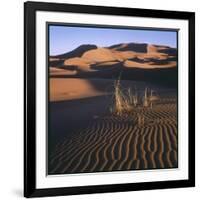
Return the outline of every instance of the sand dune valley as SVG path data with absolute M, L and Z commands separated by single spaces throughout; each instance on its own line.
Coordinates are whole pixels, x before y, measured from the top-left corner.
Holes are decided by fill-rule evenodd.
M 177 49 L 167 46 L 147 44 L 145 43 L 123 43 L 101 48 L 91 44 L 82 45 L 67 53 L 55 56 L 49 56 L 49 111 L 48 156 L 48 174 L 64 174 L 117 171 L 173 168 L 178 168 L 177 117 Z

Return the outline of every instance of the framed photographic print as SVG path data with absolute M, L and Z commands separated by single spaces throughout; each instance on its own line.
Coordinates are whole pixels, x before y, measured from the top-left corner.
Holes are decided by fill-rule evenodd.
M 25 118 L 24 125 L 25 134 L 24 145 L 24 197 L 31 197 L 110 192 L 185 187 L 195 186 L 195 20 L 195 14 L 191 12 L 170 11 L 78 5 L 53 3 L 31 2 L 26 2 L 24 10 L 24 39 L 25 89 L 24 100 L 25 104 L 24 111 Z

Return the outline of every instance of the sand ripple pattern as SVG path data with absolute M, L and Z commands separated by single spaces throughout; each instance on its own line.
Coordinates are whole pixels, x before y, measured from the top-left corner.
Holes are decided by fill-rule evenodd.
M 133 118 L 137 116 L 129 117 L 125 116 L 121 117 L 115 116 L 110 116 L 95 118 L 86 128 L 79 131 L 71 138 L 67 138 L 57 145 L 54 151 L 50 156 L 49 163 L 49 174 L 55 174 L 72 173 L 95 172 L 125 170 L 153 169 L 168 168 L 174 168 L 178 167 L 177 148 L 178 150 L 177 139 L 177 113 L 176 104 L 172 103 L 164 105 L 157 105 L 152 109 L 141 111 L 145 118 L 145 123 L 143 126 L 139 126 Z

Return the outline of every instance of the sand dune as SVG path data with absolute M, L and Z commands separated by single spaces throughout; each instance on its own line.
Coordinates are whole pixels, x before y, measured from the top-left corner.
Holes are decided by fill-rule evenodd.
M 118 66 L 117 64 L 121 64 L 122 67 L 129 67 L 129 69 L 133 68 L 148 69 L 153 69 L 176 68 L 177 64 L 177 52 L 176 48 L 167 47 L 167 46 L 147 44 L 131 43 L 125 43 L 123 44 L 119 44 L 108 47 L 98 47 L 94 45 L 82 45 L 74 50 L 65 54 L 60 55 L 56 56 L 50 56 L 49 61 L 51 67 L 58 68 L 62 68 L 68 70 L 76 71 L 75 75 L 80 75 L 80 77 L 83 73 L 89 73 L 94 71 L 99 72 L 105 69 L 108 64 L 113 63 L 113 67 Z M 50 75 L 54 76 L 56 72 L 50 71 Z M 94 66 L 98 65 L 99 67 L 94 69 Z M 74 72 L 68 73 L 74 76 Z
M 50 102 L 61 101 L 65 100 L 80 99 L 90 97 L 99 96 L 113 93 L 114 88 L 115 80 L 109 79 L 91 79 L 71 78 L 50 78 L 49 86 L 50 92 Z M 121 85 L 125 88 L 132 88 L 136 85 L 143 88 L 145 87 L 145 82 L 140 82 L 140 83 L 132 81 L 127 80 L 123 80 Z
M 145 110 L 143 109 L 138 111 L 145 116 L 145 124 L 141 126 L 137 124 L 137 112 L 136 110 L 133 116 L 121 116 L 123 117 L 109 115 L 104 117 L 95 117 L 91 123 L 83 129 L 81 129 L 75 134 L 69 138 L 67 137 L 58 144 L 50 156 L 50 174 L 69 173 L 92 172 L 123 170 L 152 169 L 163 168 L 173 168 L 178 166 L 177 161 L 177 132 L 176 109 L 176 98 L 169 98 L 171 99 L 166 98 L 152 109 Z
M 109 62 L 104 62 L 96 64 L 96 66 L 103 66 L 101 67 L 105 66 L 108 66 L 115 65 L 119 63 L 118 61 L 107 61 Z
M 51 78 L 50 81 L 50 87 L 49 85 L 50 91 L 50 100 L 51 102 L 56 101 L 68 100 L 73 99 L 79 99 L 88 97 L 97 96 L 105 94 L 106 93 L 98 90 L 93 86 L 89 80 L 83 79 L 69 78 L 71 79 L 61 78 Z M 98 80 L 93 80 L 98 83 Z
M 124 62 L 124 66 L 130 68 L 134 68 L 149 69 L 158 69 L 167 68 L 171 68 L 176 67 L 176 62 L 174 61 L 169 62 L 165 64 L 160 65 L 156 64 L 155 64 L 152 62 L 146 63 L 148 64 L 144 63 L 140 63 L 133 61 L 127 60 Z
M 59 55 L 55 56 L 51 56 L 50 58 L 54 58 L 65 59 L 76 57 L 78 56 L 78 57 L 82 56 L 85 52 L 92 49 L 96 49 L 97 47 L 96 45 L 84 44 L 82 45 L 81 45 L 75 49 L 69 52 Z
M 144 43 L 123 43 L 121 44 L 113 45 L 107 48 L 112 49 L 119 51 L 130 51 L 142 53 L 147 53 L 147 48 L 148 44 Z
M 91 65 L 96 63 L 94 63 L 94 62 L 86 58 L 73 57 L 75 58 L 71 58 L 64 61 L 64 65 L 67 69 L 67 66 L 75 66 L 75 68 L 74 68 L 77 72 L 82 71 L 80 72 L 84 71 L 85 72 L 90 71 L 94 71 L 91 69 Z
M 112 52 L 119 61 L 123 61 L 129 59 L 137 57 L 138 54 L 132 51 L 121 51 L 123 52 L 116 51 L 112 51 Z
M 53 75 L 59 75 L 57 76 L 62 75 L 74 75 L 78 72 L 75 70 L 70 70 L 59 68 L 54 67 L 50 67 L 49 71 L 50 69 L 50 74 Z
M 103 48 L 96 48 L 98 49 L 91 50 L 84 53 L 82 57 L 97 63 L 100 62 L 116 61 L 116 59 L 114 55 L 109 49 Z

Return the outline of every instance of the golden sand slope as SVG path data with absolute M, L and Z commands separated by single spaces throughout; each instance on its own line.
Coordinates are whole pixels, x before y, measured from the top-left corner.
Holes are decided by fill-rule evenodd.
M 84 53 L 82 57 L 82 58 L 90 60 L 94 62 L 101 62 L 116 61 L 116 59 L 114 55 L 111 51 L 111 50 L 104 48 L 99 48 L 91 50 L 90 50 Z
M 92 61 L 85 58 L 75 57 L 74 58 L 66 59 L 64 62 L 64 66 L 77 66 L 77 69 L 75 70 L 82 71 L 92 71 L 92 69 L 90 67 L 91 64 L 94 64 L 94 62 L 92 62 Z
M 51 76 L 56 75 L 74 75 L 78 72 L 75 70 L 70 70 L 53 67 L 50 67 L 49 69 L 50 75 L 53 75 Z
M 49 174 L 69 173 L 92 172 L 123 170 L 150 169 L 163 168 L 174 168 L 178 166 L 177 159 L 177 134 L 176 99 L 166 99 L 161 102 L 152 109 L 144 110 L 140 110 L 140 114 L 145 115 L 145 123 L 143 126 L 139 126 L 136 119 L 138 112 L 136 112 L 131 116 L 125 116 L 121 117 L 117 116 L 108 116 L 101 118 L 96 117 L 86 128 L 81 130 L 71 138 L 66 138 L 63 142 L 58 144 L 53 152 L 50 156 L 49 165 Z
M 89 80 L 85 79 L 72 78 L 68 79 L 64 78 L 51 78 L 49 87 L 50 89 L 50 101 L 58 101 L 74 99 L 78 99 L 87 97 L 98 96 L 103 94 L 103 92 L 101 92 L 95 89 L 92 85 Z
M 109 93 L 113 93 L 112 88 L 114 88 L 114 86 L 115 80 L 105 79 L 91 79 L 71 78 L 50 78 L 49 84 L 50 94 L 50 100 L 51 102 L 67 100 L 78 99 L 89 97 L 104 95 Z M 145 83 L 140 81 L 140 85 L 138 82 L 131 81 L 127 81 L 123 80 L 124 81 L 121 81 L 123 87 L 130 87 L 135 84 L 134 83 L 138 85 L 138 87 L 144 87 Z

